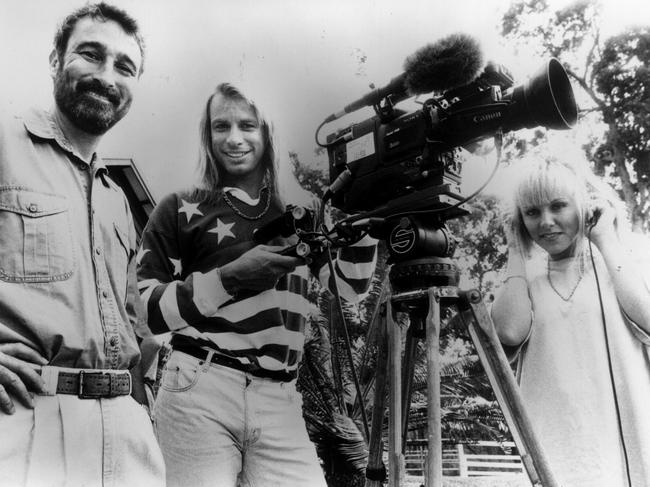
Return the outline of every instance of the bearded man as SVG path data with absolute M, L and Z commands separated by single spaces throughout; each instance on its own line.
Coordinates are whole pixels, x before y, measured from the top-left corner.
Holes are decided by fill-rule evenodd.
M 104 3 L 84 6 L 66 17 L 55 36 L 50 62 L 55 102 L 51 111 L 33 110 L 23 117 L 0 120 L 0 410 L 0 485 L 164 485 L 164 467 L 147 412 L 132 398 L 133 384 L 130 372 L 139 362 L 139 352 L 134 332 L 136 290 L 134 266 L 135 232 L 127 201 L 119 187 L 111 180 L 96 149 L 103 135 L 129 111 L 134 88 L 143 70 L 144 46 L 136 21 L 125 12 Z

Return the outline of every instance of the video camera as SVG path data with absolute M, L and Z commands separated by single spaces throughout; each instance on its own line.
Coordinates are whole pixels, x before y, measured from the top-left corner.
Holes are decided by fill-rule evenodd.
M 461 194 L 462 151 L 487 138 L 494 136 L 499 146 L 502 133 L 540 126 L 552 129 L 569 129 L 577 122 L 577 107 L 567 74 L 558 59 L 551 59 L 526 83 L 516 86 L 510 72 L 501 65 L 490 63 L 484 66 L 480 48 L 473 38 L 457 33 L 419 50 L 405 60 L 405 72 L 394 78 L 385 86 L 372 91 L 325 118 L 316 132 L 316 142 L 328 150 L 330 183 L 322 199 L 319 215 L 308 218 L 296 228 L 296 215 L 282 217 L 259 235 L 260 242 L 282 231 L 298 234 L 303 248 L 289 248 L 287 252 L 306 255 L 331 247 L 347 246 L 364 233 L 386 241 L 391 263 L 391 284 L 396 288 L 426 287 L 435 284 L 451 285 L 458 281 L 457 268 L 451 260 L 457 242 L 445 226 L 447 220 L 467 214 L 463 204 L 473 196 L 465 197 Z M 325 145 L 318 142 L 318 134 L 322 126 L 365 106 L 373 106 L 377 115 L 330 134 Z M 324 205 L 327 201 L 350 215 L 337 223 L 331 231 L 322 226 Z M 419 110 L 409 112 L 395 108 L 397 103 L 411 96 L 432 93 Z
M 462 159 L 459 154 L 461 148 L 499 133 L 540 126 L 555 129 L 568 129 L 577 121 L 577 108 L 567 74 L 558 60 L 552 59 L 527 83 L 513 88 L 513 78 L 503 66 L 489 63 L 478 77 L 470 83 L 450 89 L 425 101 L 421 109 L 407 114 L 394 108 L 390 93 L 385 97 L 383 106 L 375 104 L 376 116 L 333 133 L 327 137 L 330 179 L 333 184 L 344 175 L 347 183 L 332 196 L 332 205 L 348 213 L 368 212 L 374 216 L 383 216 L 428 208 L 445 210 L 464 198 L 460 194 Z M 453 218 L 464 212 L 452 210 L 441 219 Z
M 510 72 L 501 65 L 489 63 L 484 67 L 479 46 L 471 37 L 460 34 L 451 36 L 419 50 L 406 60 L 404 73 L 394 78 L 384 87 L 374 90 L 326 118 L 321 126 L 364 106 L 372 105 L 377 115 L 330 134 L 324 147 L 328 149 L 330 182 L 324 198 L 351 216 L 339 222 L 339 226 L 365 227 L 371 235 L 386 242 L 392 265 L 390 279 L 394 289 L 410 289 L 442 284 L 453 285 L 458 282 L 458 269 L 451 259 L 457 243 L 445 225 L 446 220 L 468 214 L 463 204 L 471 198 L 462 196 L 460 187 L 464 148 L 470 150 L 480 141 L 493 136 L 500 149 L 502 133 L 540 126 L 552 129 L 569 129 L 577 122 L 577 107 L 567 73 L 557 59 L 551 59 L 526 83 L 516 86 Z M 433 93 L 418 110 L 407 112 L 394 107 L 410 95 Z

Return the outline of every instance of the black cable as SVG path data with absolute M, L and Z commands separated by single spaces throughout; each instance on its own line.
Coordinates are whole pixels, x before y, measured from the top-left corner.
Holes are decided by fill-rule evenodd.
M 320 142 L 318 137 L 320 131 L 325 124 L 328 123 L 328 120 L 325 120 L 318 126 L 315 132 L 315 143 L 320 147 L 325 148 L 329 148 L 334 143 L 326 143 L 324 144 Z
M 628 486 L 632 487 L 631 478 L 629 467 L 630 463 L 627 449 L 625 442 L 623 427 L 621 417 L 619 400 L 614 379 L 614 375 L 607 328 L 604 307 L 600 282 L 597 271 L 594 256 L 591 238 L 591 232 L 595 224 L 591 224 L 588 229 L 588 237 L 590 256 L 592 266 L 594 273 L 597 289 L 603 326 L 608 363 L 608 368 L 612 387 L 613 395 L 617 417 L 617 421 L 625 462 L 625 466 Z

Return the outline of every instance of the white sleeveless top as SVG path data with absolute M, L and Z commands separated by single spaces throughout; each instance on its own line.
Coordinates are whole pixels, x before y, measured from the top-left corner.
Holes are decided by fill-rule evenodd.
M 556 478 L 563 487 L 627 487 L 624 458 L 620 430 L 622 429 L 633 487 L 650 487 L 650 356 L 649 351 L 650 337 L 623 316 L 615 296 L 613 286 L 600 254 L 596 256 L 596 267 L 603 297 L 609 346 L 606 341 L 594 272 L 590 261 L 585 265 L 584 274 L 572 296 L 568 298 L 577 281 L 576 263 L 573 258 L 548 263 L 545 257 L 528 261 L 526 270 L 533 309 L 533 325 L 522 354 L 520 382 L 523 397 Z M 567 300 L 562 299 L 549 283 L 547 264 L 551 266 L 553 285 Z M 617 393 L 620 412 L 620 428 L 614 397 L 613 386 Z M 614 379 L 612 384 L 607 355 L 611 357 Z

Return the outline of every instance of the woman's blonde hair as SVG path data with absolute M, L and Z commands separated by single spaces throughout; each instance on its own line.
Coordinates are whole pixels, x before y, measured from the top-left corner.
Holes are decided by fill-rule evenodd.
M 592 217 L 594 204 L 597 200 L 609 203 L 617 213 L 616 224 L 618 233 L 629 230 L 625 208 L 612 187 L 592 172 L 585 157 L 562 157 L 536 154 L 534 157 L 511 166 L 512 180 L 512 192 L 506 216 L 511 238 L 525 257 L 529 257 L 536 246 L 523 221 L 522 211 L 531 206 L 539 206 L 548 203 L 559 195 L 571 198 L 575 203 L 578 210 L 579 224 L 576 250 L 575 255 L 579 257 L 584 256 L 584 245 L 588 220 Z

